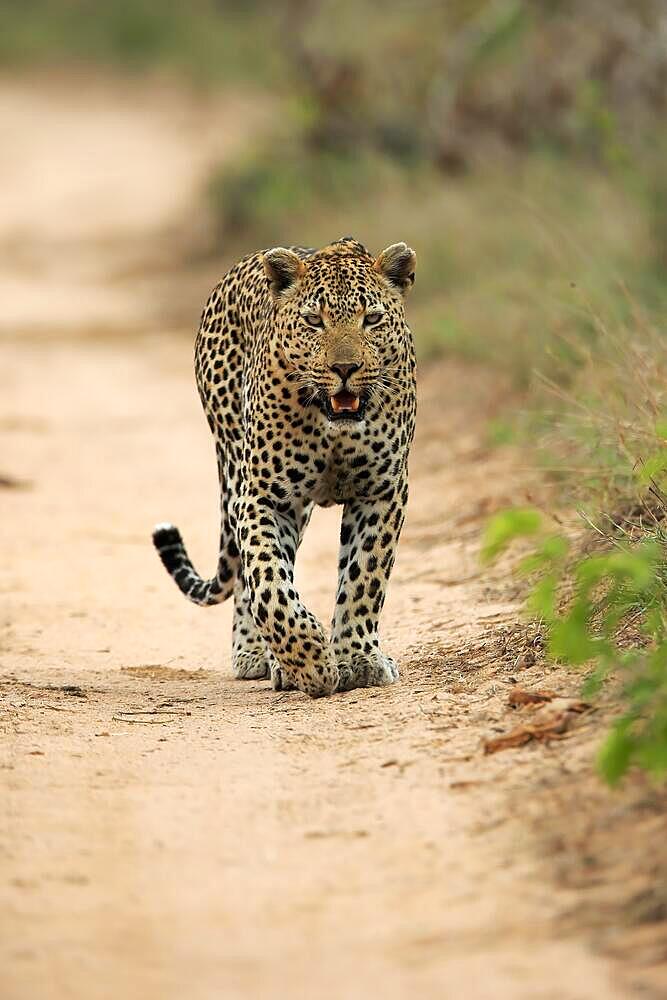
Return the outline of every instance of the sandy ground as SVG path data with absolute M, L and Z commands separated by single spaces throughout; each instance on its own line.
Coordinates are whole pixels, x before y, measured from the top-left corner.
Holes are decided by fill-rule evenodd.
M 172 275 L 164 272 L 182 259 L 185 239 L 193 239 L 206 224 L 201 196 L 212 164 L 240 153 L 270 118 L 270 106 L 239 94 L 188 94 L 167 83 L 113 80 L 87 76 L 77 79 L 68 78 L 0 79 L 0 281 L 3 291 L 0 333 L 19 329 L 43 333 L 144 328 L 148 316 L 163 318 L 161 299 L 167 294 Z
M 180 526 L 197 565 L 207 573 L 215 563 L 217 487 L 211 441 L 196 396 L 191 368 L 192 337 L 157 331 L 154 316 L 139 333 L 138 277 L 105 285 L 101 263 L 88 280 L 66 270 L 94 304 L 86 337 L 70 294 L 49 331 L 40 305 L 13 290 L 14 323 L 0 342 L 0 431 L 2 488 L 0 813 L 0 992 L 5 1000 L 274 998 L 461 997 L 477 1000 L 594 1000 L 635 995 L 628 964 L 604 955 L 572 918 L 582 890 L 572 882 L 557 885 L 539 851 L 546 830 L 534 814 L 538 794 L 591 757 L 585 722 L 565 742 L 484 756 L 481 741 L 509 730 L 517 721 L 506 700 L 512 686 L 553 686 L 571 696 L 577 685 L 545 667 L 519 617 L 513 589 L 504 571 L 482 572 L 477 557 L 479 533 L 488 512 L 522 497 L 529 483 L 514 453 L 485 447 L 485 427 L 504 394 L 490 376 L 444 363 L 422 372 L 419 432 L 413 459 L 410 512 L 384 618 L 385 647 L 402 665 L 402 682 L 391 689 L 357 691 L 314 702 L 297 693 L 276 694 L 263 682 L 234 682 L 230 675 L 230 605 L 206 610 L 189 606 L 166 576 L 148 541 L 152 523 L 169 518 Z M 299 557 L 298 580 L 310 606 L 327 621 L 335 587 L 337 511 L 316 514 Z M 21 220 L 31 260 L 49 244 L 27 208 Z M 169 202 L 142 223 L 141 238 L 148 244 L 173 218 Z M 120 301 L 135 310 L 130 333 L 110 335 Z M 185 204 L 193 180 L 176 155 L 173 177 Z M 80 231 L 60 249 L 82 257 L 93 236 Z M 135 239 L 111 225 L 115 256 Z M 162 118 L 162 154 L 179 142 Z M 28 282 L 23 265 L 4 264 L 7 273 Z M 120 203 L 128 182 L 122 171 L 116 192 Z M 73 185 L 68 210 L 86 184 Z M 29 100 L 15 89 L 0 100 Z M 67 177 L 77 166 L 62 153 Z
M 426 375 L 410 514 L 385 617 L 385 646 L 403 663 L 403 681 L 394 689 L 353 692 L 320 702 L 229 678 L 230 606 L 208 611 L 189 606 L 170 583 L 147 541 L 152 521 L 168 516 L 181 524 L 200 566 L 215 563 L 216 487 L 211 446 L 192 383 L 187 340 L 118 345 L 6 346 L 3 362 L 3 461 L 28 487 L 5 492 L 2 657 L 6 670 L 3 740 L 2 898 L 5 994 L 12 997 L 365 996 L 381 982 L 385 996 L 562 997 L 614 996 L 607 966 L 574 940 L 558 940 L 549 924 L 563 902 L 522 867 L 493 786 L 495 761 L 481 757 L 480 742 L 506 698 L 509 680 L 480 691 L 457 654 L 490 623 L 513 622 L 516 607 L 488 594 L 475 557 L 480 508 L 506 499 L 513 480 L 502 456 L 480 453 L 477 422 L 463 398 L 485 390 L 469 376 L 466 394 L 454 390 L 465 374 L 443 368 Z M 328 620 L 335 575 L 336 511 L 321 511 L 310 526 L 298 574 L 309 604 Z M 482 776 L 489 795 L 468 797 L 464 783 Z

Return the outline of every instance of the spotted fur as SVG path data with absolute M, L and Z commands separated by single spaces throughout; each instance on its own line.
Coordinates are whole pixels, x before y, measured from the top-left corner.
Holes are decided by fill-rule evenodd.
M 395 244 L 375 258 L 359 243 L 347 237 L 319 250 L 277 248 L 250 256 L 237 263 L 213 290 L 204 309 L 196 342 L 195 365 L 198 390 L 216 446 L 221 493 L 221 531 L 217 575 L 205 582 L 192 567 L 178 530 L 169 524 L 156 527 L 153 540 L 167 570 L 188 599 L 202 605 L 218 604 L 234 594 L 233 669 L 237 678 L 271 677 L 275 688 L 296 687 L 314 697 L 356 687 L 390 684 L 399 677 L 395 662 L 380 651 L 378 625 L 408 499 L 407 462 L 414 431 L 416 402 L 414 343 L 404 315 L 404 295 L 414 281 L 415 253 L 403 243 Z M 337 594 L 330 639 L 315 616 L 302 603 L 293 582 L 294 559 L 314 505 L 343 505 Z

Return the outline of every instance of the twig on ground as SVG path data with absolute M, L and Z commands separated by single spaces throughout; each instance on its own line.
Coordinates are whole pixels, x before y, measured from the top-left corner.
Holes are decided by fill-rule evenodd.
M 113 721 L 117 721 L 132 724 L 141 724 L 158 725 L 176 721 L 176 717 L 181 716 L 191 716 L 192 712 L 183 710 L 155 708 L 156 709 L 132 710 L 124 710 L 117 713 L 112 716 Z M 163 716 L 163 718 L 140 718 L 140 716 Z

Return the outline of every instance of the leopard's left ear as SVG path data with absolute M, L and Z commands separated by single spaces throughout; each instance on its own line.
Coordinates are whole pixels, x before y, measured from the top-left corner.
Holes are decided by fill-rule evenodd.
M 389 282 L 393 286 L 404 295 L 414 283 L 416 263 L 416 253 L 402 241 L 388 247 L 379 254 L 374 263 L 374 269 L 384 276 Z
M 305 271 L 305 264 L 292 250 L 281 247 L 276 247 L 265 252 L 262 256 L 262 262 L 269 281 L 270 289 L 274 298 L 278 299 L 294 288 Z

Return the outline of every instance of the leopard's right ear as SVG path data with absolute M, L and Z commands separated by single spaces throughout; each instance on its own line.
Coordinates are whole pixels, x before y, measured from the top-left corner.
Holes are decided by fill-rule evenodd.
M 265 252 L 262 256 L 263 267 L 269 280 L 269 284 L 272 296 L 277 300 L 288 294 L 294 289 L 305 272 L 305 264 L 293 251 L 282 247 L 276 247 Z

